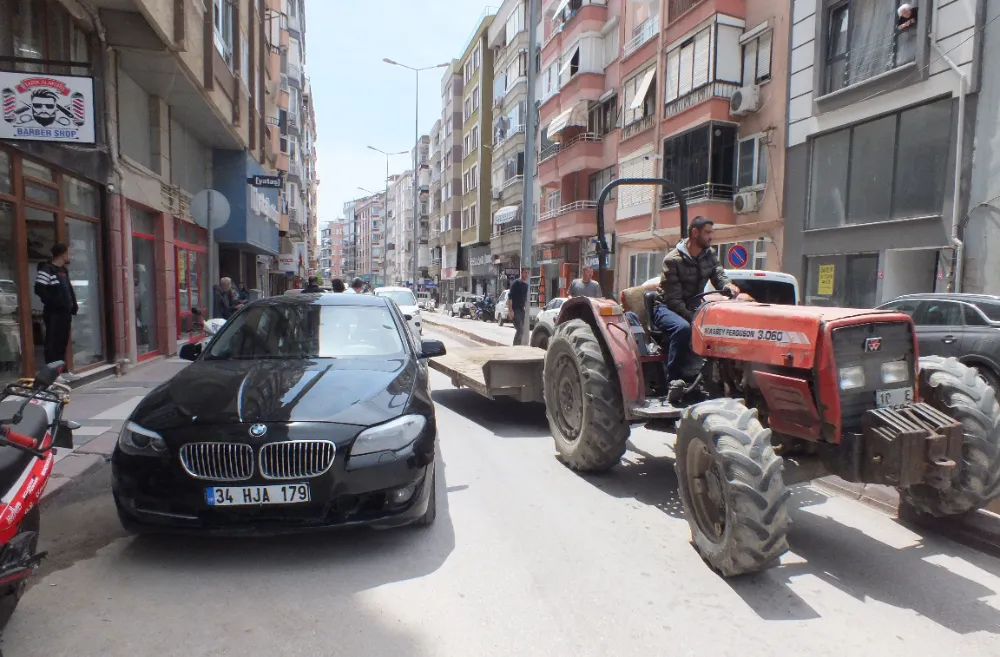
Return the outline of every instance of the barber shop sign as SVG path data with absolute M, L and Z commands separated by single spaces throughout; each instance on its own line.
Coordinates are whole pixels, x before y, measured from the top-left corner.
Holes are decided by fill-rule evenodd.
M 0 124 L 0 139 L 26 140 L 89 144 L 95 143 L 94 111 L 94 86 L 92 77 L 63 76 L 5 71 L 0 71 L 0 101 L 2 105 L 3 120 Z

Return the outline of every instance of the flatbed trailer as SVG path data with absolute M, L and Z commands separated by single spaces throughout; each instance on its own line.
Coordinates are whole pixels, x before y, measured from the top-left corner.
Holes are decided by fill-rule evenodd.
M 487 398 L 507 397 L 526 402 L 543 402 L 542 378 L 545 350 L 536 347 L 520 346 L 482 346 L 457 348 L 448 351 L 446 355 L 429 359 L 429 366 L 451 378 L 454 387 L 467 388 Z

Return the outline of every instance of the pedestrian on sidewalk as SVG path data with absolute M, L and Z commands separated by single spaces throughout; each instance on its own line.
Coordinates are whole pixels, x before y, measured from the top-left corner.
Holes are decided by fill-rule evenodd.
M 217 285 L 213 287 L 213 318 L 221 318 L 227 321 L 230 319 L 237 309 L 237 301 L 233 291 L 231 279 L 227 277 L 223 277 Z
M 508 298 L 508 318 L 512 319 L 515 329 L 515 333 L 513 345 L 521 345 L 525 321 L 525 305 L 528 297 L 529 287 L 527 282 L 531 271 L 527 268 L 521 268 L 520 279 L 510 285 Z
M 581 278 L 574 279 L 570 285 L 569 292 L 569 297 L 581 297 L 600 298 L 603 296 L 601 286 L 597 281 L 593 279 L 594 270 L 590 267 L 584 267 L 581 272 Z
M 38 265 L 34 286 L 34 292 L 42 301 L 45 332 L 44 341 L 44 360 L 47 365 L 57 361 L 65 361 L 71 333 L 72 319 L 78 312 L 78 303 L 69 276 L 67 267 L 71 262 L 71 255 L 67 245 L 57 242 L 51 249 L 52 257 L 50 261 Z

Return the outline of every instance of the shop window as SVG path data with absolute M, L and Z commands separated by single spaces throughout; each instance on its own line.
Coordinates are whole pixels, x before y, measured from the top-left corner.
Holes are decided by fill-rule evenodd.
M 812 141 L 808 228 L 825 228 L 928 216 L 940 216 L 944 211 L 946 183 L 951 166 L 952 100 L 948 98 L 844 129 L 820 137 Z
M 76 295 L 79 308 L 77 315 L 73 318 L 71 346 L 74 369 L 79 369 L 104 361 L 105 357 L 102 323 L 102 297 L 100 285 L 100 223 L 67 217 L 65 221 L 68 245 L 72 258 L 69 268 L 69 276 Z
M 148 357 L 156 353 L 158 346 L 157 304 L 160 298 L 156 285 L 155 238 L 155 224 L 158 216 L 130 205 L 129 209 L 132 225 L 132 250 L 134 294 L 133 299 L 133 309 L 135 313 L 136 347 L 139 358 Z
M 88 75 L 90 71 L 90 57 L 88 37 L 66 10 L 55 0 L 7 0 L 0 3 L 0 57 L 8 57 L 17 59 L 13 66 L 14 70 L 26 72 L 47 72 L 53 74 Z
M 99 193 L 96 187 L 78 179 L 64 175 L 62 181 L 63 203 L 66 209 L 72 212 L 93 217 L 100 217 L 99 204 Z
M 13 192 L 13 178 L 11 170 L 11 161 L 10 156 L 7 152 L 0 150 L 0 194 L 6 194 L 11 195 Z
M 806 273 L 806 305 L 855 308 L 870 308 L 876 306 L 876 293 L 878 282 L 878 269 L 879 257 L 877 253 L 817 256 L 807 258 Z
M 0 252 L 8 256 L 0 259 L 0 384 L 20 377 L 23 368 L 22 341 L 19 317 L 20 311 L 20 299 L 17 284 L 18 279 L 15 258 L 10 256 L 18 251 L 14 240 L 15 216 L 13 204 L 0 200 Z M 3 166 L 9 166 L 6 154 L 0 151 L 0 185 L 3 183 Z M 0 192 L 6 191 L 0 186 Z

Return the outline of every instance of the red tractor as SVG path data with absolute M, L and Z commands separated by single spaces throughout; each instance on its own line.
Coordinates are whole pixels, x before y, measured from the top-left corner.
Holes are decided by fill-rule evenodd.
M 549 424 L 560 456 L 571 469 L 592 472 L 608 471 L 621 461 L 632 424 L 676 430 L 676 467 L 681 497 L 696 549 L 723 576 L 736 576 L 772 566 L 788 548 L 788 486 L 832 473 L 849 481 L 890 485 L 898 488 L 904 502 L 933 517 L 965 514 L 1000 496 L 1000 409 L 993 390 L 974 370 L 953 359 L 919 358 L 913 324 L 908 315 L 884 311 L 766 304 L 707 295 L 692 324 L 692 379 L 668 389 L 662 375 L 665 351 L 647 341 L 654 293 L 640 289 L 624 290 L 620 300 L 576 298 L 564 303 L 544 359 L 542 386 Z M 610 191 L 620 185 L 660 185 L 677 196 L 682 234 L 687 235 L 687 207 L 680 188 L 662 179 L 620 179 L 605 188 L 598 203 L 597 222 L 602 280 L 606 252 L 603 206 Z M 642 329 L 629 325 L 627 310 L 638 316 Z

